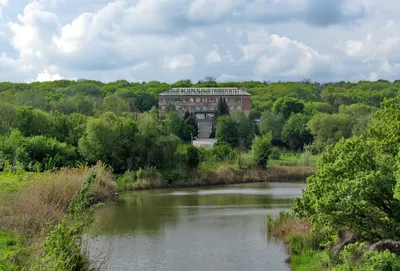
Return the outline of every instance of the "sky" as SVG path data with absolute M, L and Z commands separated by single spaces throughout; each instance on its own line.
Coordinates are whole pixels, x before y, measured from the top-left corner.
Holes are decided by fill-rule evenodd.
M 47 81 L 62 79 L 92 79 L 107 82 L 118 80 L 175 82 L 186 78 L 196 82 L 207 76 L 215 77 L 219 82 L 256 80 L 267 81 L 297 81 L 307 79 L 322 82 L 372 80 L 384 79 L 392 81 L 400 78 L 400 1 L 396 0 L 197 0 L 119 0 L 113 1 L 93 0 L 0 0 L 0 81 L 22 82 Z

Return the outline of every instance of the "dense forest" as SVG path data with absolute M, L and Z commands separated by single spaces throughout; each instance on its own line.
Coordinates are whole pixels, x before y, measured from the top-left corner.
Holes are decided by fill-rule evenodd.
M 189 80 L 184 80 L 171 84 L 156 82 L 133 82 L 121 81 L 106 83 L 88 80 L 23 83 L 0 83 L 0 170 L 7 168 L 38 171 L 83 164 L 92 164 L 100 160 L 110 165 L 118 172 L 149 167 L 155 167 L 159 169 L 170 169 L 177 165 L 171 157 L 181 151 L 180 144 L 190 141 L 190 135 L 197 131 L 194 116 L 188 115 L 182 120 L 172 107 L 165 116 L 158 117 L 157 108 L 157 95 L 173 87 L 245 87 L 252 96 L 253 111 L 248 118 L 239 112 L 231 112 L 230 116 L 220 117 L 216 127 L 216 136 L 221 146 L 225 144 L 243 152 L 250 150 L 254 136 L 272 133 L 272 145 L 294 150 L 304 150 L 314 153 L 320 153 L 325 147 L 334 143 L 341 139 L 365 134 L 373 114 L 385 98 L 397 97 L 400 86 L 400 81 L 390 82 L 386 81 L 350 83 L 346 82 L 321 84 L 308 81 L 279 83 L 257 82 L 243 82 L 217 83 L 211 77 L 194 84 Z M 255 119 L 260 119 L 260 126 L 255 125 Z

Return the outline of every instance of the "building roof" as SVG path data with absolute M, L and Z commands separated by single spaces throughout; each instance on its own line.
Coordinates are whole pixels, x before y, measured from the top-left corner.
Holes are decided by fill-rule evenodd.
M 186 96 L 203 96 L 201 95 L 208 96 L 250 96 L 252 95 L 248 93 L 245 88 L 233 88 L 211 87 L 208 87 L 204 88 L 172 88 L 169 90 L 158 95 L 163 96 L 169 96 L 173 95 Z

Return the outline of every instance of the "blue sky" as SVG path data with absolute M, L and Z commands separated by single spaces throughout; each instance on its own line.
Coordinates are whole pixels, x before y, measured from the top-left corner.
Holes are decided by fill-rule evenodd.
M 86 78 L 107 82 L 122 79 L 130 81 L 146 81 L 153 80 L 171 82 L 183 79 L 191 79 L 195 82 L 207 76 L 213 76 L 219 81 L 241 81 L 248 80 L 283 81 L 309 79 L 322 82 L 346 80 L 352 81 L 385 79 L 390 80 L 400 79 L 400 18 L 400 1 L 396 0 L 188 0 L 119 0 L 115 1 L 95 0 L 0 0 L 0 81 L 23 82 Z

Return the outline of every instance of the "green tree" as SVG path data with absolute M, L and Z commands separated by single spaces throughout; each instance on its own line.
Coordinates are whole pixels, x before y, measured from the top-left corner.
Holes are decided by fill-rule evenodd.
M 288 119 L 292 113 L 303 113 L 304 109 L 304 103 L 301 101 L 295 98 L 287 97 L 281 97 L 276 100 L 273 106 L 272 111 L 276 113 L 281 113 L 285 117 L 283 118 Z
M 278 113 L 267 111 L 262 114 L 260 120 L 260 126 L 261 134 L 273 133 L 272 134 L 273 142 L 278 143 L 282 141 L 282 134 L 283 128 L 285 124 L 285 119 L 282 113 Z
M 121 116 L 123 113 L 130 112 L 130 106 L 128 102 L 117 95 L 113 94 L 115 95 L 110 95 L 105 97 L 103 101 L 103 108 L 104 112 L 114 112 L 117 116 Z
M 271 140 L 272 142 L 272 135 L 273 134 L 269 133 L 262 136 L 255 137 L 253 141 L 252 147 L 252 151 L 257 167 L 262 168 L 266 168 L 269 157 L 271 153 L 272 147 Z
M 112 166 L 117 172 L 119 171 L 131 169 L 135 166 L 135 159 L 134 155 L 136 148 L 136 134 L 138 129 L 135 121 L 128 118 L 118 118 L 114 113 L 108 112 L 97 118 L 89 119 L 86 131 L 84 135 L 79 141 L 79 151 L 89 162 L 94 163 L 98 161 L 102 161 L 107 164 Z
M 6 103 L 0 102 L 0 134 L 4 134 L 9 133 L 11 126 L 15 119 L 16 115 L 16 110 L 14 106 L 8 103 Z
M 319 152 L 323 150 L 326 146 L 333 144 L 337 142 L 342 138 L 347 138 L 351 137 L 354 124 L 354 119 L 347 115 L 343 114 L 335 114 L 331 115 L 324 113 L 321 113 L 314 115 L 308 123 L 308 127 L 310 131 L 314 138 L 313 148 Z
M 334 146 L 327 147 L 319 162 L 317 172 L 308 179 L 306 188 L 303 192 L 302 198 L 296 200 L 295 213 L 312 221 L 317 229 L 327 228 L 335 232 L 340 229 L 349 229 L 355 232 L 360 239 L 372 242 L 387 239 L 399 240 L 400 236 L 400 201 L 394 198 L 393 186 L 396 182 L 394 174 L 394 157 L 380 152 L 375 140 L 369 140 L 363 137 L 357 137 L 346 140 L 342 139 Z
M 246 116 L 243 111 L 234 111 L 232 114 L 232 118 L 236 121 L 237 125 L 239 140 L 239 145 L 242 150 L 249 150 L 252 143 L 252 140 L 255 134 L 254 127 L 252 123 Z
M 218 100 L 216 112 L 216 117 L 227 115 L 231 114 L 227 103 L 225 99 L 221 97 Z
M 304 147 L 304 145 L 308 144 L 312 142 L 312 136 L 309 131 L 307 127 L 308 117 L 300 113 L 296 114 L 292 114 L 285 124 L 283 128 L 282 135 L 282 139 L 284 143 L 288 145 L 292 149 L 300 149 Z
M 222 116 L 217 119 L 216 126 L 216 133 L 217 141 L 224 142 L 225 142 L 234 148 L 236 148 L 239 144 L 239 138 L 238 125 L 234 119 L 232 117 L 228 116 Z

